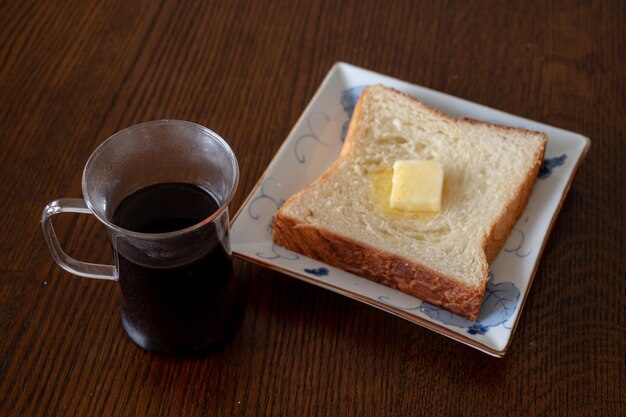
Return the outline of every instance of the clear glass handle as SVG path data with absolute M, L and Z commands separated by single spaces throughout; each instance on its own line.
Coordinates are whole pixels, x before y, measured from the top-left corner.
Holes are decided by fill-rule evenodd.
M 64 269 L 73 274 L 84 277 L 102 279 L 117 280 L 117 271 L 114 266 L 89 263 L 76 260 L 65 253 L 59 243 L 51 221 L 51 217 L 57 214 L 64 213 L 73 213 L 92 214 L 83 199 L 73 198 L 64 198 L 53 201 L 46 206 L 43 211 L 41 221 L 44 236 L 54 260 Z

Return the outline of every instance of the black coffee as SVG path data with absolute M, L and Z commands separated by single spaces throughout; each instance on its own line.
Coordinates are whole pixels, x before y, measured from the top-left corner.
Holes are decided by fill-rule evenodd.
M 240 325 L 244 307 L 243 292 L 233 274 L 231 257 L 226 249 L 228 236 L 224 227 L 220 227 L 219 222 L 210 222 L 196 230 L 179 236 L 154 240 L 148 240 L 118 237 L 113 240 L 119 268 L 119 281 L 122 293 L 122 320 L 125 328 L 132 339 L 147 350 L 168 354 L 197 354 L 230 340 Z M 218 209 L 219 205 L 209 193 L 197 186 L 185 183 L 163 183 L 140 189 L 124 199 L 115 210 L 112 220 L 117 225 L 128 230 L 149 234 L 171 232 L 191 227 L 205 220 Z

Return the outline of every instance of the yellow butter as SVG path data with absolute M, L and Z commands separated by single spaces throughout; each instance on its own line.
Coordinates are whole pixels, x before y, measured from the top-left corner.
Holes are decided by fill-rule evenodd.
M 392 208 L 410 211 L 424 211 L 435 212 L 441 210 L 441 204 L 443 184 L 443 170 L 439 161 L 429 160 L 403 160 L 395 162 L 393 167 L 392 188 L 390 198 L 390 205 Z
M 425 221 L 433 218 L 438 215 L 438 212 L 414 211 L 407 211 L 390 207 L 390 198 L 392 186 L 393 170 L 393 165 L 387 168 L 382 168 L 368 172 L 367 175 L 371 188 L 371 201 L 376 209 L 381 212 L 386 218 L 409 220 L 418 220 Z M 445 187 L 443 192 L 445 195 Z

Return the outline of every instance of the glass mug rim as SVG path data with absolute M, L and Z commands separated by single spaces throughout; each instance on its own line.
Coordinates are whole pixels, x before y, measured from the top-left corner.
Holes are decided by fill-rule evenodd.
M 161 119 L 141 123 L 130 126 L 114 133 L 105 140 L 93 151 L 84 167 L 82 177 L 82 192 L 84 200 L 90 212 L 101 222 L 107 227 L 117 233 L 136 238 L 147 240 L 154 240 L 174 238 L 197 230 L 211 223 L 216 219 L 227 209 L 230 202 L 234 196 L 238 187 L 239 177 L 239 168 L 236 156 L 226 141 L 218 134 L 202 125 L 192 122 L 174 119 Z M 228 193 L 219 207 L 209 216 L 203 220 L 189 227 L 169 232 L 159 233 L 148 233 L 138 232 L 123 228 L 114 223 L 94 208 L 88 190 L 88 183 L 87 178 L 89 169 L 93 163 L 95 158 L 103 149 L 122 136 L 128 133 L 152 125 L 156 126 L 163 125 L 176 125 L 188 127 L 196 130 L 216 141 L 226 150 L 233 168 L 233 179 Z

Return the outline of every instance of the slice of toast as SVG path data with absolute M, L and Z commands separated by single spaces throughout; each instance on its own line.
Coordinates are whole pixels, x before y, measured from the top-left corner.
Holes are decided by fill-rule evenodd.
M 278 245 L 415 296 L 472 320 L 477 319 L 488 276 L 489 263 L 496 257 L 526 204 L 542 162 L 547 139 L 545 134 L 491 124 L 469 119 L 454 119 L 402 93 L 380 85 L 364 89 L 356 106 L 340 156 L 320 178 L 288 199 L 275 215 L 273 238 Z M 393 164 L 396 160 L 433 159 L 440 162 L 445 172 L 441 211 L 435 213 L 414 213 L 390 208 L 389 199 Z

